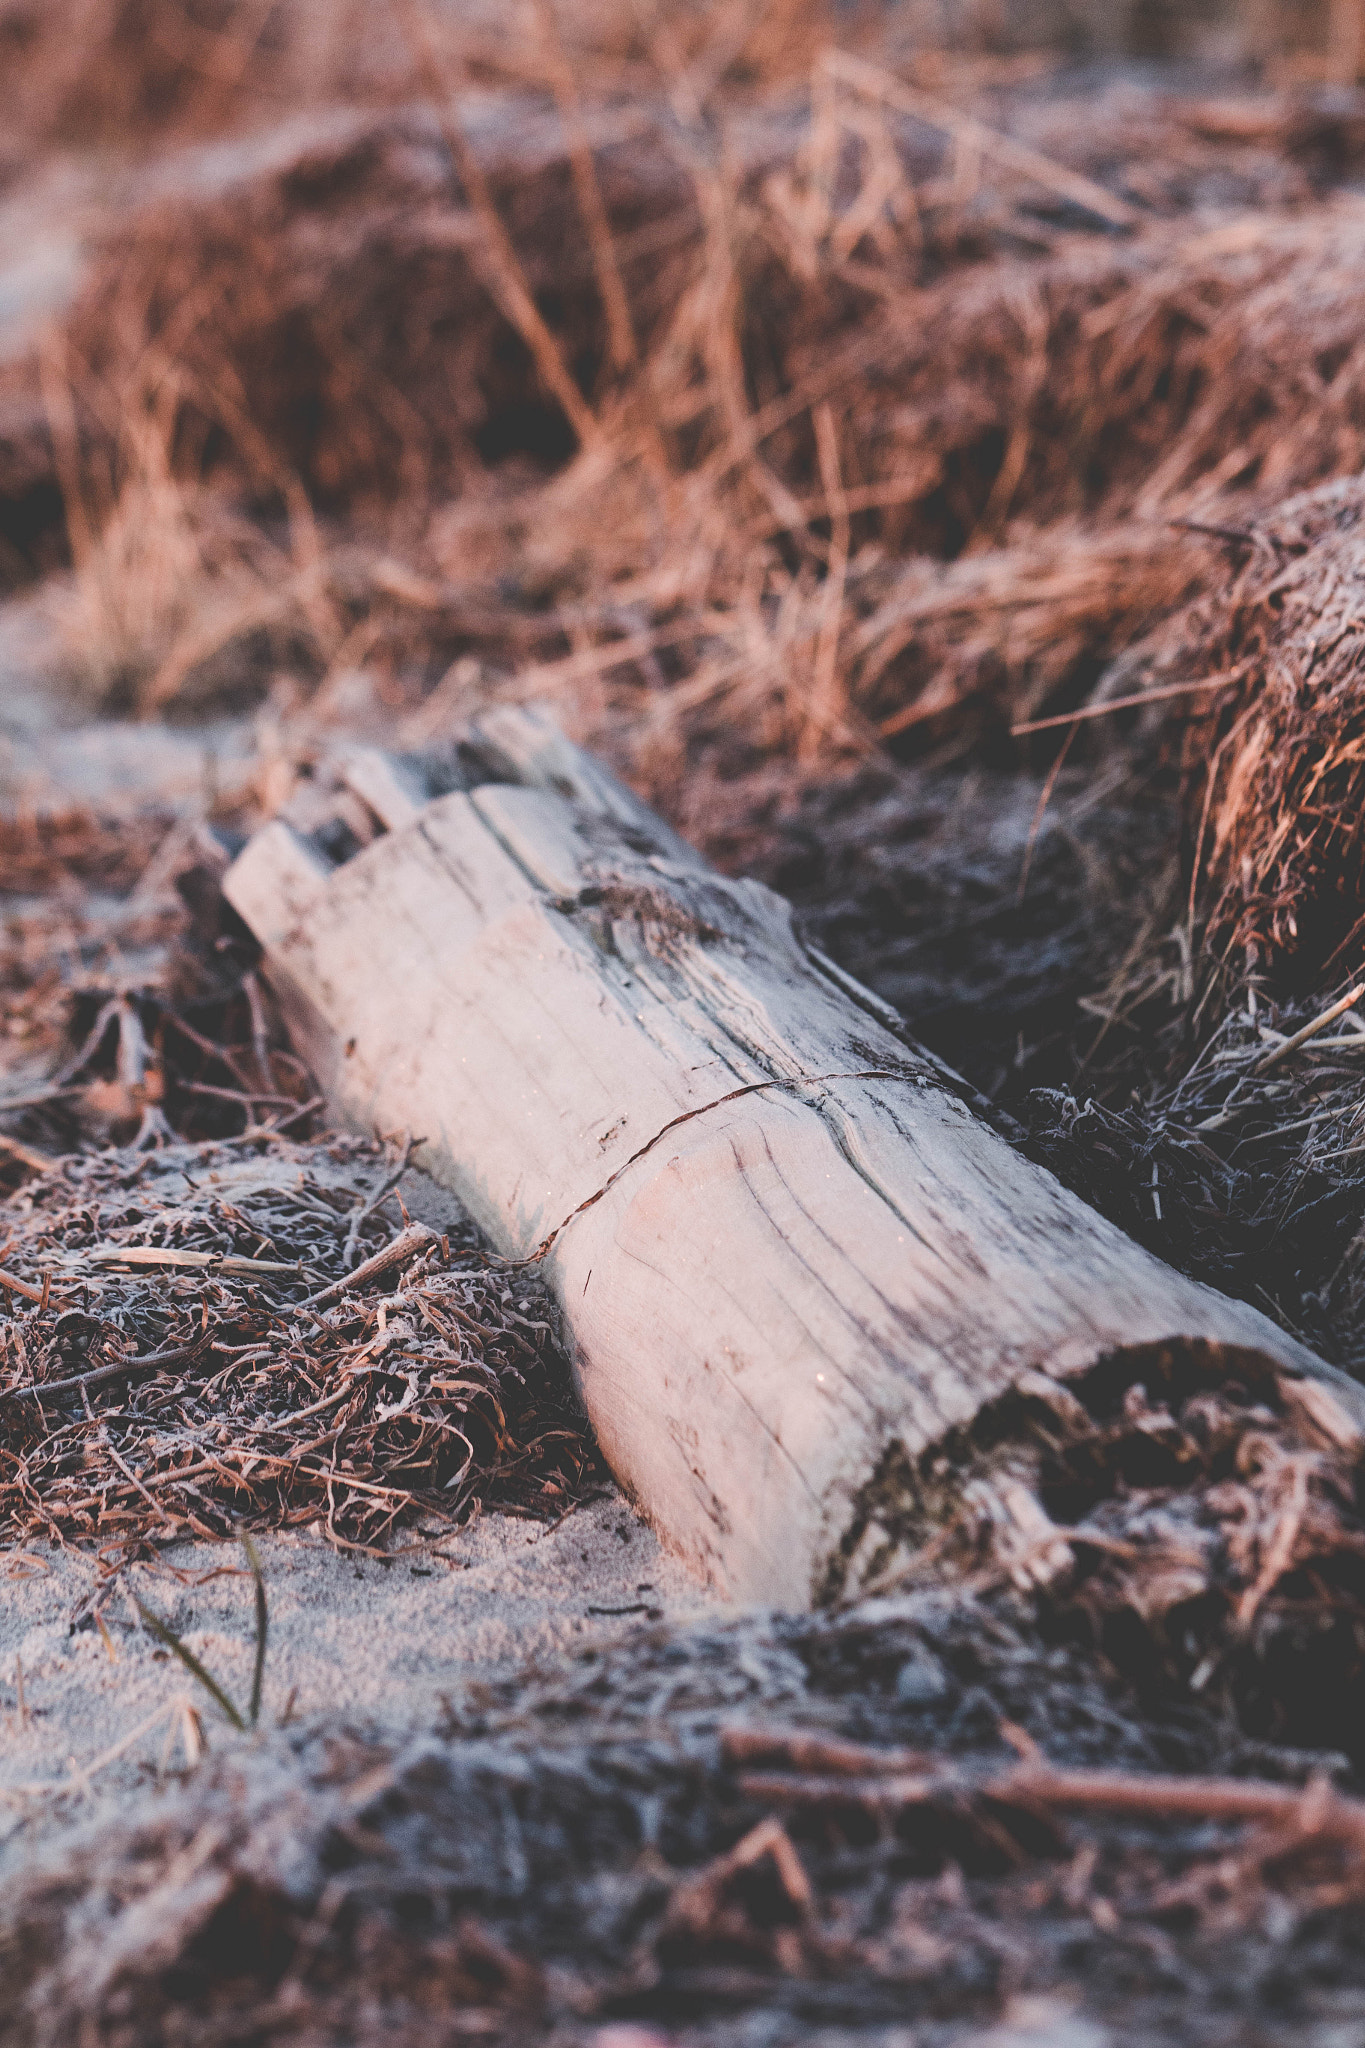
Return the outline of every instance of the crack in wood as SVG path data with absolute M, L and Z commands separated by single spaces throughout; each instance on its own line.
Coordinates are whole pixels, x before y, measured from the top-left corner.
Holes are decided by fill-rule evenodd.
M 881 1080 L 918 1082 L 919 1077 L 889 1069 L 865 1069 L 842 1072 L 776 1077 L 743 1085 L 707 1103 L 694 1106 L 669 1121 L 620 1165 L 595 1192 L 580 1203 L 548 1234 L 524 1260 L 509 1263 L 528 1265 L 541 1263 L 564 1231 L 582 1214 L 596 1205 L 636 1163 L 646 1156 L 671 1132 L 712 1110 L 759 1092 L 777 1088 L 819 1085 L 837 1081 Z

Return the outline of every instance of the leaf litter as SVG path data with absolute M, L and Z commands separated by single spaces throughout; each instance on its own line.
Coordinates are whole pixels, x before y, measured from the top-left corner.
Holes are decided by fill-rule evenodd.
M 134 1555 L 143 1537 L 228 1536 L 239 1528 L 316 1526 L 340 1546 L 376 1549 L 394 1529 L 420 1523 L 429 1535 L 455 1528 L 485 1499 L 554 1518 L 599 1474 L 567 1387 L 545 1300 L 530 1279 L 502 1271 L 467 1224 L 412 1232 L 403 1270 L 364 1274 L 365 1260 L 403 1235 L 385 1211 L 399 1190 L 376 1202 L 402 1156 L 353 1140 L 302 1143 L 276 1136 L 243 1144 L 169 1145 L 135 1158 L 109 1154 L 44 1179 L 12 1226 L 8 1270 L 47 1276 L 49 1301 L 6 1325 L 3 1536 L 16 1545 L 40 1536 Z

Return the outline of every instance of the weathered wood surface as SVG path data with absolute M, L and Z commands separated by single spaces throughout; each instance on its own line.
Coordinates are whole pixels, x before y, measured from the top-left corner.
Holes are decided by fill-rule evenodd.
M 609 1463 L 670 1543 L 732 1596 L 800 1606 L 856 1578 L 880 1544 L 874 1497 L 889 1460 L 915 1460 L 1032 1373 L 1067 1380 L 1122 1347 L 1198 1338 L 1249 1350 L 1325 1385 L 1348 1430 L 1361 1418 L 1361 1393 L 1252 1309 L 1181 1277 L 1130 1241 L 977 1119 L 932 1063 L 887 1029 L 876 1000 L 803 952 L 784 902 L 758 883 L 721 877 L 626 790 L 533 713 L 504 712 L 479 729 L 484 782 L 429 800 L 407 770 L 377 754 L 355 759 L 349 780 L 387 830 L 335 871 L 278 822 L 258 833 L 227 876 L 227 895 L 266 947 L 266 966 L 336 1111 L 357 1126 L 420 1135 L 419 1163 L 460 1197 L 504 1255 L 542 1260 L 559 1301 L 582 1395 Z

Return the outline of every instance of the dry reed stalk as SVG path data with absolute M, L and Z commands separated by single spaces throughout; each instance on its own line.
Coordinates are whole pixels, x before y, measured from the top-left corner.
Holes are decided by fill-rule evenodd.
M 993 157 L 1011 171 L 1057 193 L 1079 207 L 1120 228 L 1131 229 L 1139 225 L 1139 214 L 1095 181 L 1083 177 L 943 101 L 889 74 L 886 70 L 843 51 L 830 50 L 823 59 L 825 70 L 839 81 L 933 127 L 939 127 L 980 155 Z
M 1003 550 L 966 556 L 945 568 L 913 561 L 885 583 L 850 639 L 859 698 L 887 738 L 954 717 L 1004 716 L 1024 728 L 1075 671 L 1116 655 L 1199 586 L 1205 565 L 1159 526 L 1132 524 L 1091 535 L 1065 522 Z M 882 709 L 898 697 L 903 700 L 899 710 Z M 1056 715 L 1069 725 L 1073 712 Z
M 1101 1770 L 1067 1770 L 1053 1767 L 1025 1737 L 1020 1761 L 982 1779 L 927 1755 L 847 1742 L 822 1741 L 797 1731 L 752 1731 L 738 1726 L 721 1732 L 722 1755 L 740 1769 L 756 1760 L 786 1768 L 742 1772 L 741 1787 L 760 1802 L 793 1806 L 840 1803 L 878 1805 L 890 1810 L 968 1794 L 1026 1808 L 1034 1804 L 1066 1811 L 1104 1811 L 1153 1819 L 1181 1817 L 1227 1822 L 1246 1821 L 1304 1837 L 1319 1831 L 1348 1842 L 1357 1865 L 1365 1866 L 1365 1802 L 1336 1792 L 1325 1778 L 1294 1787 L 1239 1779 Z
M 848 567 L 851 525 L 841 477 L 837 430 L 827 401 L 816 408 L 814 418 L 822 484 L 831 519 L 830 557 L 821 597 L 821 615 L 814 656 L 810 708 L 806 733 L 802 734 L 801 753 L 807 761 L 837 738 L 842 719 L 838 687 L 838 659 Z

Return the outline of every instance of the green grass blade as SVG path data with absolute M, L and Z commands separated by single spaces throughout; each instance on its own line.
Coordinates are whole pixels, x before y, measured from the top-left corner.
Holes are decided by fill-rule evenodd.
M 268 1605 L 264 1579 L 257 1551 L 250 1537 L 244 1533 L 241 1539 L 255 1583 L 256 1647 L 249 1715 L 250 1725 L 255 1728 L 259 1718 L 268 1635 Z
M 142 1620 L 152 1631 L 180 1660 L 217 1703 L 235 1728 L 244 1732 L 246 1725 L 233 1703 L 204 1666 L 165 1622 L 155 1614 L 134 1594 L 133 1599 Z

